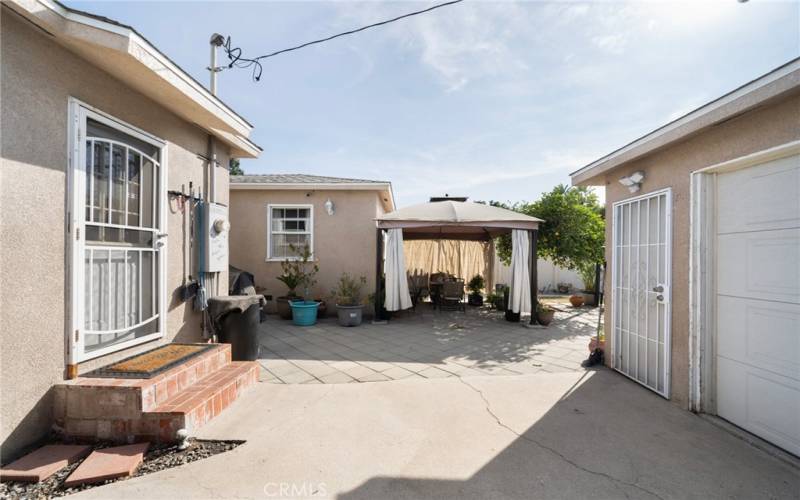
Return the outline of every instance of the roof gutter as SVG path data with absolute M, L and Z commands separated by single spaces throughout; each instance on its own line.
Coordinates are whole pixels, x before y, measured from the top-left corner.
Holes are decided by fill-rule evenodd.
M 376 191 L 391 190 L 391 183 L 255 183 L 251 182 L 241 183 L 236 183 L 230 182 L 230 190 L 359 190 Z

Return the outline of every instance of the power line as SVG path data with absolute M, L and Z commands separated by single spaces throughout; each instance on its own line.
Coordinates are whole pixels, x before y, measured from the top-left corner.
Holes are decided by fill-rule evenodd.
M 223 47 L 230 60 L 227 68 L 253 68 L 253 79 L 259 82 L 263 68 L 260 62 L 261 60 L 304 48 L 312 45 L 326 42 L 342 36 L 351 35 L 372 28 L 384 25 L 441 8 L 462 2 L 464 0 L 452 0 L 425 9 L 405 14 L 397 17 L 336 34 L 328 37 L 308 42 L 292 47 L 280 50 L 267 54 L 253 58 L 248 58 L 242 57 L 242 49 L 238 47 L 231 48 L 231 36 L 227 37 Z

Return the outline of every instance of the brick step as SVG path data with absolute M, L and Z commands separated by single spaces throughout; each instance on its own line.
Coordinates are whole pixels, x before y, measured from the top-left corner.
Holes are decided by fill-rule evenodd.
M 54 402 L 55 422 L 66 436 L 82 439 L 101 439 L 122 442 L 132 439 L 146 439 L 157 442 L 175 441 L 175 432 L 183 427 L 191 432 L 204 424 L 219 413 L 240 395 L 243 390 L 258 381 L 259 365 L 255 362 L 231 362 L 231 345 L 219 344 L 212 349 L 150 379 L 80 378 L 56 386 Z
M 178 429 L 185 428 L 191 434 L 218 415 L 239 397 L 245 389 L 258 382 L 259 370 L 258 363 L 250 361 L 231 362 L 231 363 L 183 390 L 180 394 L 160 404 L 153 411 L 143 412 L 142 417 L 144 428 L 140 430 L 145 435 L 150 435 L 161 441 L 171 440 Z
M 212 349 L 149 379 L 133 378 L 106 378 L 80 377 L 55 387 L 54 415 L 58 424 L 61 418 L 81 419 L 138 417 L 142 412 L 151 410 L 163 402 L 175 397 L 192 384 L 231 363 L 231 346 L 227 344 L 217 344 Z

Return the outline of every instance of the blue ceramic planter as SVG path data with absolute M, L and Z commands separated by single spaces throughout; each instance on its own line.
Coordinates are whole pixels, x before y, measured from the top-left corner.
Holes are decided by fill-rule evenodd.
M 319 302 L 311 301 L 291 301 L 290 303 L 292 311 L 293 323 L 299 326 L 310 326 L 315 324 L 317 319 L 318 308 L 320 304 Z

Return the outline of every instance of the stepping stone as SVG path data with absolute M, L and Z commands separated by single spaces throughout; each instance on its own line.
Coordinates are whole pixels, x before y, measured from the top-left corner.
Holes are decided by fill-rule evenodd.
M 81 445 L 46 445 L 0 469 L 0 481 L 38 482 L 47 478 L 64 467 L 88 455 L 91 450 L 91 446 Z
M 132 474 L 141 463 L 148 448 L 149 442 L 135 444 L 95 450 L 67 479 L 64 483 L 64 487 L 71 487 L 82 484 L 103 482 L 110 479 L 126 477 Z

